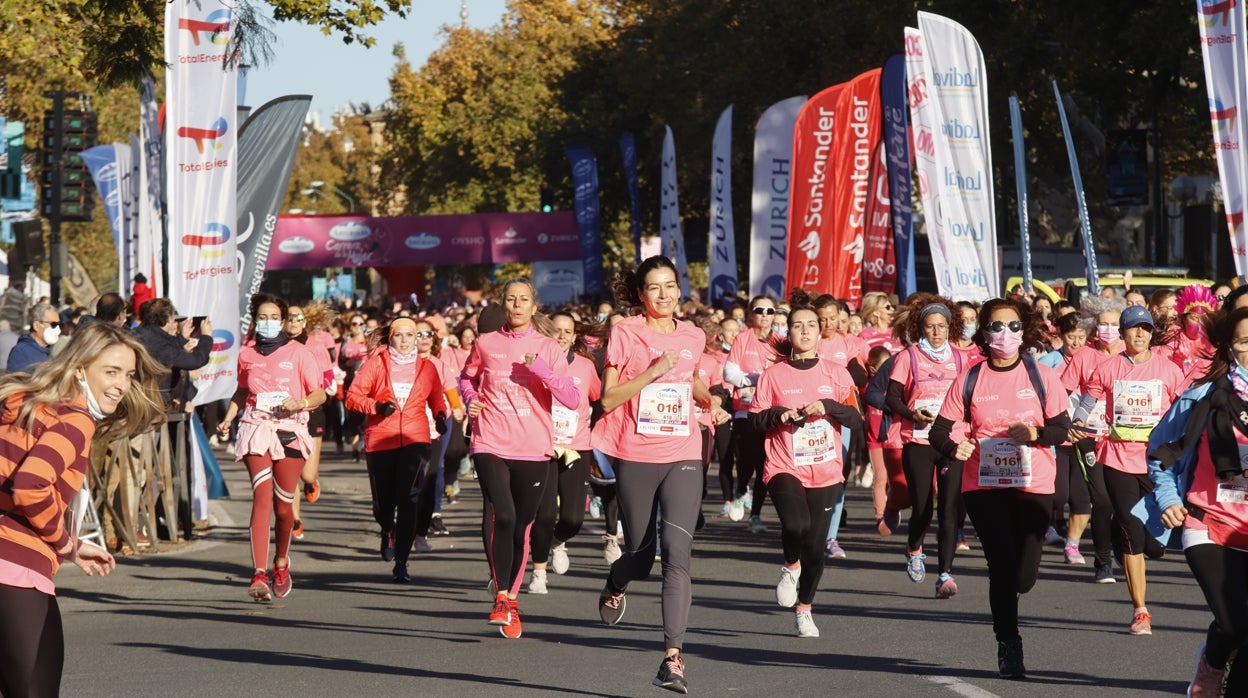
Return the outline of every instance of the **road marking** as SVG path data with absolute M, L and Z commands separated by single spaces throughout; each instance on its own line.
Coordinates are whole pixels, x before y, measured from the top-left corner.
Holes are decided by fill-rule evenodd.
M 926 679 L 931 682 L 945 687 L 953 692 L 966 698 L 1000 698 L 997 695 L 974 685 L 957 678 L 949 676 L 927 676 Z

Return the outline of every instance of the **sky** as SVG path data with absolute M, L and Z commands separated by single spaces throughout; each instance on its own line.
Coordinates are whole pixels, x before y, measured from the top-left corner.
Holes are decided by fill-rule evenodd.
M 392 52 L 395 43 L 403 42 L 410 62 L 417 67 L 441 44 L 440 29 L 445 25 L 459 25 L 461 0 L 412 0 L 408 18 L 390 18 L 365 32 L 377 39 L 373 48 L 344 44 L 340 38 L 321 34 L 319 29 L 291 22 L 278 23 L 272 27 L 278 37 L 274 45 L 275 58 L 268 65 L 254 67 L 248 73 L 246 103 L 254 109 L 275 98 L 291 94 L 312 94 L 311 111 L 319 114 L 321 126 L 330 126 L 332 112 L 341 105 L 367 102 L 375 108 L 389 98 L 389 78 L 395 62 Z M 487 28 L 498 24 L 505 10 L 505 0 L 467 0 L 469 26 Z

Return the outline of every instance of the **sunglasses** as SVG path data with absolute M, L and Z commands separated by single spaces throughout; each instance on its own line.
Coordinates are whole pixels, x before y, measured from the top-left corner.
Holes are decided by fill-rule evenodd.
M 986 329 L 992 333 L 998 333 L 1008 328 L 1011 332 L 1016 333 L 1021 332 L 1023 327 L 1022 322 L 1017 320 L 1009 322 L 1008 324 L 998 320 L 987 325 Z
M 53 328 L 59 328 L 63 324 L 59 321 L 40 321 Z
M 291 315 L 288 319 L 292 322 L 303 322 L 305 318 L 303 315 Z
M 435 335 L 435 333 L 431 331 L 419 331 L 415 333 L 416 338 L 425 339 L 433 338 Z
M 756 307 L 752 309 L 752 313 L 756 315 L 773 315 L 777 312 L 775 308 L 767 307 Z
M 360 327 L 364 326 L 364 322 L 363 322 L 354 321 L 349 324 L 354 327 Z

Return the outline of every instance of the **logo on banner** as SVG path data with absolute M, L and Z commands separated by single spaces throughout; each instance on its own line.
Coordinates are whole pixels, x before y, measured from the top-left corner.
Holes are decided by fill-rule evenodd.
M 199 128 L 187 126 L 178 127 L 177 136 L 193 140 L 199 153 L 205 154 L 206 147 L 211 146 L 211 150 L 217 150 L 222 148 L 224 144 L 218 141 L 226 134 L 228 127 L 228 123 L 224 117 L 219 117 L 210 128 Z
M 227 352 L 235 345 L 235 335 L 227 330 L 221 329 L 214 329 L 212 335 L 213 341 L 209 363 L 214 364 L 218 364 L 227 361 L 229 357 Z
M 984 185 L 982 171 L 969 175 L 964 175 L 958 170 L 947 167 L 944 167 L 944 185 L 950 187 L 954 187 L 965 195 L 971 195 L 983 191 Z
M 364 240 L 368 238 L 372 235 L 372 229 L 367 225 L 363 223 L 354 221 L 348 221 L 333 226 L 328 233 L 330 237 L 336 240 L 344 242 L 352 242 Z
M 819 256 L 821 245 L 820 239 L 817 231 L 811 230 L 798 245 L 798 249 L 806 254 L 807 258 L 813 261 Z
M 711 297 L 721 299 L 725 298 L 730 299 L 735 298 L 738 292 L 736 281 L 731 276 L 725 275 L 718 275 L 711 281 Z
M 864 254 L 864 243 L 862 235 L 858 235 L 847 244 L 842 247 L 842 251 L 851 253 L 854 265 L 857 267 L 862 265 Z
M 776 298 L 785 298 L 785 277 L 782 275 L 772 275 L 763 280 L 762 287 L 762 294 Z
M 1206 28 L 1212 28 L 1219 25 L 1226 26 L 1229 22 L 1231 10 L 1235 7 L 1236 0 L 1201 0 L 1198 7 L 1201 23 Z
M 519 233 L 513 227 L 509 227 L 501 237 L 494 238 L 494 244 L 499 245 L 513 245 L 526 243 L 527 239 L 523 237 L 519 237 Z
M 215 222 L 206 224 L 202 234 L 187 234 L 182 237 L 182 244 L 200 248 L 201 255 L 206 258 L 213 258 L 223 256 L 225 252 L 222 246 L 230 239 L 230 228 L 224 224 Z
M 437 236 L 428 232 L 423 232 L 407 237 L 404 243 L 406 247 L 416 250 L 428 250 L 436 248 L 441 245 L 441 239 Z
M 942 136 L 952 143 L 963 143 L 980 140 L 980 126 L 976 123 L 964 123 L 955 117 L 948 120 L 940 126 Z
M 207 34 L 210 42 L 215 45 L 226 45 L 229 40 L 229 33 L 231 21 L 231 11 L 227 9 L 222 9 L 211 13 L 205 19 L 183 18 L 179 20 L 179 29 L 189 31 L 194 46 L 199 46 L 203 35 Z
M 574 271 L 567 269 L 554 269 L 547 271 L 542 277 L 543 285 L 560 286 L 576 286 L 580 284 L 580 274 Z
M 932 84 L 937 88 L 945 90 L 968 91 L 978 88 L 981 84 L 980 72 L 978 68 L 973 71 L 963 71 L 956 66 L 952 66 L 944 71 L 931 74 Z
M 281 252 L 294 255 L 307 253 L 315 249 L 315 245 L 314 241 L 308 238 L 300 236 L 294 236 L 280 242 L 278 248 Z
M 1248 256 L 1248 250 L 1241 246 L 1241 230 L 1244 220 L 1244 212 L 1238 201 L 1231 206 L 1233 210 L 1227 213 L 1227 221 L 1230 231 L 1232 239 L 1232 252 L 1235 257 L 1243 257 Z
M 1225 105 L 1218 99 L 1209 99 L 1210 116 L 1214 135 L 1214 145 L 1216 149 L 1227 150 L 1235 150 L 1239 148 L 1239 142 L 1234 139 L 1237 115 L 1237 108 L 1236 104 Z

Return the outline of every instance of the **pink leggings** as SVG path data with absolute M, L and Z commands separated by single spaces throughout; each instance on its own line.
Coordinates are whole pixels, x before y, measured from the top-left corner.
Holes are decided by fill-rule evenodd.
M 874 478 L 872 488 L 873 502 L 876 520 L 882 518 L 885 511 L 898 512 L 911 506 L 908 489 L 901 464 L 902 449 L 884 448 L 872 445 L 868 451 Z
M 287 457 L 274 462 L 269 454 L 249 454 L 243 457 L 253 487 L 253 503 L 250 521 L 250 537 L 254 569 L 266 569 L 269 544 L 270 519 L 276 513 L 276 558 L 285 558 L 288 554 L 294 520 L 292 505 L 301 472 L 305 463 L 305 459 Z

